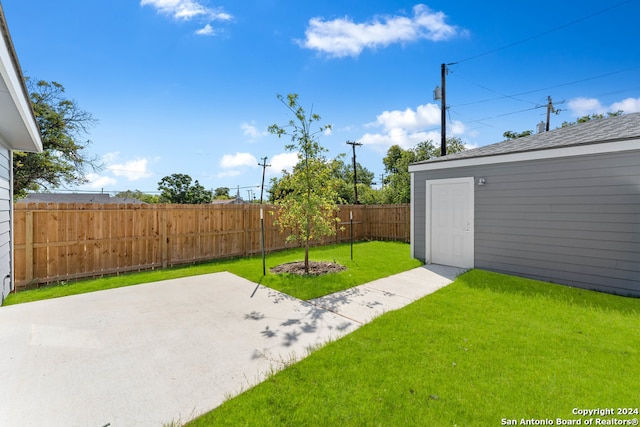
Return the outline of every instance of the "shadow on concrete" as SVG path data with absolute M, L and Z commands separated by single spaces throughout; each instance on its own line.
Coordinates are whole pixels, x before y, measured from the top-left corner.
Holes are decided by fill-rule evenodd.
M 322 329 L 326 330 L 329 334 L 326 339 L 340 337 L 343 332 L 351 328 L 355 329 L 359 325 L 346 319 L 341 320 L 336 313 L 271 289 L 262 286 L 261 290 L 267 291 L 268 298 L 274 305 L 281 304 L 285 301 L 294 301 L 301 305 L 297 312 L 300 316 L 289 317 L 285 319 L 276 319 L 256 310 L 244 315 L 244 320 L 259 322 L 265 326 L 258 333 L 267 340 L 281 340 L 280 345 L 288 348 L 299 342 L 305 334 L 312 338 Z M 360 293 L 356 289 L 353 293 Z

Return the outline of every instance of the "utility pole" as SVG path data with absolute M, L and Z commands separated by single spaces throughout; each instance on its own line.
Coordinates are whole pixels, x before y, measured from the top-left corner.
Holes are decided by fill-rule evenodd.
M 550 113 L 552 112 L 556 112 L 553 106 L 552 99 L 549 95 L 548 100 L 546 118 L 546 131 L 548 132 L 550 128 Z
M 259 163 L 258 165 L 263 167 L 262 180 L 261 190 L 260 203 L 261 205 L 263 202 L 263 195 L 264 185 L 265 173 L 266 167 L 270 167 L 272 165 L 266 164 L 267 157 L 263 157 L 262 159 L 262 163 Z
M 441 65 L 441 87 L 436 86 L 434 93 L 434 100 L 441 100 L 441 156 L 446 156 L 446 112 L 447 108 L 446 99 L 446 77 L 448 70 L 447 66 L 455 64 L 457 63 L 451 63 L 447 64 L 443 63 Z
M 446 80 L 447 68 L 445 63 L 441 63 L 441 82 L 442 86 L 441 105 L 441 156 L 446 156 Z
M 383 173 L 381 173 L 380 176 L 381 187 L 384 187 L 384 182 L 385 174 Z
M 357 181 L 357 169 L 356 156 L 356 152 L 355 150 L 356 146 L 362 146 L 362 143 L 358 143 L 351 141 L 347 141 L 346 144 L 351 145 L 353 150 L 353 160 L 354 182 L 354 186 L 355 204 L 358 204 Z

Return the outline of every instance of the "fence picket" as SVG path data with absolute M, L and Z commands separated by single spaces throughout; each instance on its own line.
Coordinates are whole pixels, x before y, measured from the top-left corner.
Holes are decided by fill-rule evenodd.
M 14 210 L 14 265 L 17 290 L 45 283 L 131 271 L 157 268 L 200 261 L 258 254 L 261 250 L 260 207 L 264 213 L 266 251 L 270 252 L 296 246 L 286 241 L 286 236 L 274 223 L 278 208 L 270 205 L 242 204 L 218 205 L 168 205 L 17 203 Z M 353 240 L 390 240 L 409 241 L 409 205 L 341 205 L 338 214 L 339 222 L 336 226 L 336 236 L 314 244 L 325 244 L 349 241 L 351 235 L 349 214 L 353 214 Z

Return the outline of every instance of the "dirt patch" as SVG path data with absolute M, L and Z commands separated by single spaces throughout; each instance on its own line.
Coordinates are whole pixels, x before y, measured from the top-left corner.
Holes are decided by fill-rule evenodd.
M 324 274 L 335 273 L 346 270 L 346 267 L 334 262 L 317 262 L 309 261 L 309 275 L 319 276 Z M 270 269 L 271 272 L 276 274 L 283 273 L 288 273 L 301 275 L 305 275 L 304 266 L 304 262 L 302 261 L 289 263 L 279 265 Z

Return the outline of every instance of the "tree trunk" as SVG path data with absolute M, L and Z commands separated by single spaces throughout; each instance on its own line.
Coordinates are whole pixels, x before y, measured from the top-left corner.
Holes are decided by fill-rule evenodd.
M 305 239 L 305 251 L 304 268 L 305 274 L 308 275 L 309 273 L 309 224 L 307 220 L 307 229 Z

